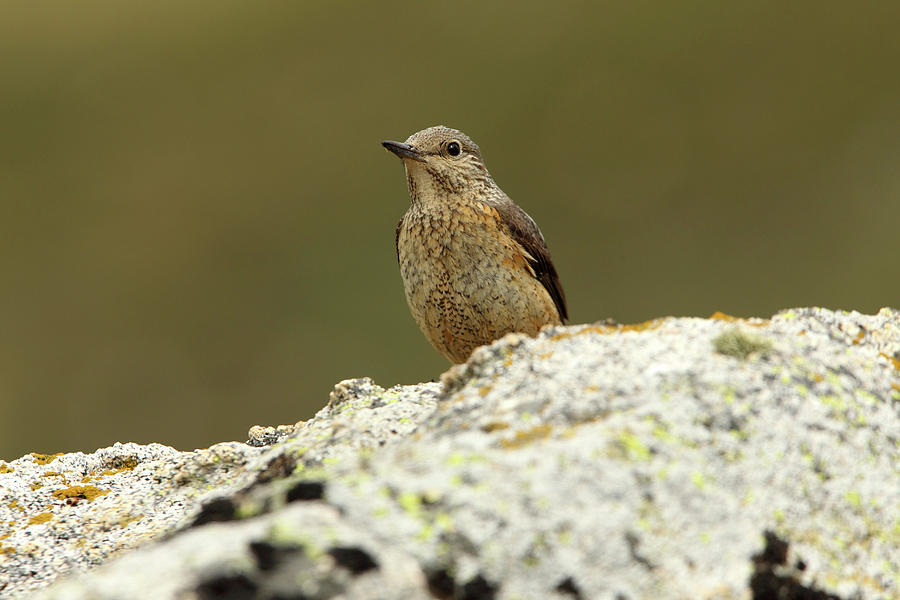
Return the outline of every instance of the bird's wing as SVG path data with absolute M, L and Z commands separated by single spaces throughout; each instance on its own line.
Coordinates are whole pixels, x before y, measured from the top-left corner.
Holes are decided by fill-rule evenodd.
M 538 227 L 532 218 L 517 205 L 510 201 L 494 206 L 512 237 L 525 251 L 525 257 L 533 271 L 535 276 L 548 292 L 556 307 L 563 323 L 568 317 L 565 295 L 545 241 Z

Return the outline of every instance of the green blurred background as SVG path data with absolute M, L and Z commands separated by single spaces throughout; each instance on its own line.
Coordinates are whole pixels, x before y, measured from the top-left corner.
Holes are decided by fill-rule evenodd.
M 495 180 L 541 224 L 564 283 L 574 324 L 609 317 L 628 323 L 666 315 L 708 315 L 714 311 L 762 317 L 787 306 L 812 305 L 868 311 L 900 303 L 900 70 L 900 3 L 742 1 L 472 2 L 46 2 L 6 0 L 0 25 L 0 456 L 9 460 L 29 451 L 87 451 L 119 441 L 160 442 L 187 449 L 238 438 L 253 424 L 287 423 L 313 416 L 339 379 L 372 375 L 382 386 L 431 380 L 448 366 L 427 344 L 408 315 L 394 253 L 394 227 L 408 204 L 402 164 L 378 145 L 438 123 L 463 129 L 480 143 Z

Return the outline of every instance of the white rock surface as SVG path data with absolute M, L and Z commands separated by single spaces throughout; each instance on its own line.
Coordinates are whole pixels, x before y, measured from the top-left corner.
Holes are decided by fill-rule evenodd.
M 36 590 L 64 572 L 106 563 L 80 576 L 64 578 L 30 597 L 50 599 L 283 598 L 898 598 L 900 590 L 900 313 L 886 308 L 874 316 L 798 308 L 767 320 L 665 319 L 636 326 L 576 326 L 545 331 L 536 339 L 509 335 L 443 375 L 441 383 L 383 389 L 366 379 L 342 381 L 315 419 L 286 428 L 255 428 L 250 441 L 275 445 L 259 448 L 231 442 L 188 454 L 159 446 L 121 445 L 89 455 L 64 455 L 43 466 L 27 456 L 8 465 L 14 471 L 0 475 L 0 522 L 12 522 L 0 560 L 0 598 Z M 94 475 L 90 484 L 110 493 L 69 506 L 51 495 L 85 473 Z M 124 456 L 136 459 L 125 470 L 102 476 Z M 29 523 L 35 515 L 50 513 L 47 523 Z M 49 468 L 64 473 L 38 479 Z M 39 479 L 47 488 L 29 489 Z

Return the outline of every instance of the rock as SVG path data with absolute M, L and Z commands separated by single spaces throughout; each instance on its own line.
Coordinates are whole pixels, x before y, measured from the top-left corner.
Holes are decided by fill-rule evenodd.
M 60 579 L 29 597 L 44 599 L 199 598 L 898 598 L 900 585 L 900 313 L 886 308 L 873 316 L 800 308 L 764 320 L 668 318 L 633 326 L 587 325 L 547 329 L 534 339 L 514 334 L 476 351 L 467 363 L 451 368 L 438 383 L 382 389 L 366 378 L 341 382 L 315 418 L 295 426 L 253 429 L 250 445 L 229 443 L 185 454 L 163 446 L 124 444 L 93 453 L 40 458 L 29 455 L 0 468 L 0 522 L 13 523 L 0 544 L 0 597 L 37 590 L 67 571 L 90 571 Z

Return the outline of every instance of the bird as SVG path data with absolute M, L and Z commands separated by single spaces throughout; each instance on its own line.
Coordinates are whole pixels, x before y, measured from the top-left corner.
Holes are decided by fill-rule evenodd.
M 514 332 L 535 336 L 545 325 L 563 325 L 568 317 L 565 295 L 543 235 L 534 220 L 497 185 L 486 168 L 480 147 L 462 131 L 440 125 L 414 133 L 404 142 L 383 140 L 383 147 L 400 158 L 405 166 L 410 206 L 395 228 L 395 248 L 408 306 L 415 321 L 432 346 L 451 363 L 465 363 L 474 349 Z

